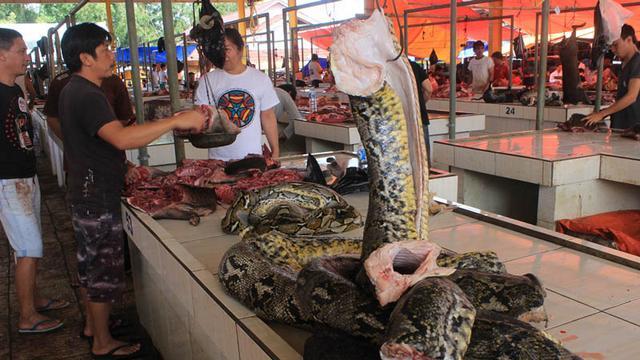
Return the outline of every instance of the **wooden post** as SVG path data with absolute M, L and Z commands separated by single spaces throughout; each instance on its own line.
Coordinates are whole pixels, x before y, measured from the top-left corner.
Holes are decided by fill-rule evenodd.
M 295 84 L 295 76 L 298 71 L 299 67 L 299 60 L 298 43 L 297 39 L 298 39 L 297 33 L 295 30 L 292 34 L 292 38 L 290 39 L 291 43 L 291 51 L 292 49 L 291 57 L 292 71 L 294 82 Z M 289 29 L 293 28 L 298 26 L 297 11 L 292 11 L 289 16 Z M 288 0 L 288 6 L 297 6 L 297 0 Z
M 488 40 L 489 56 L 494 52 L 498 51 L 502 52 L 502 19 L 498 19 L 489 21 L 489 36 Z M 502 16 L 503 14 L 502 8 L 503 4 L 502 0 L 497 2 L 490 5 L 489 10 L 490 8 L 489 15 L 491 17 L 498 16 Z
M 245 12 L 245 1 L 243 0 L 237 0 L 238 16 L 239 19 L 242 19 L 246 17 Z M 239 22 L 238 25 L 238 30 L 242 37 L 246 40 L 246 23 L 244 22 Z M 247 46 L 245 46 L 243 50 L 243 54 L 242 59 L 243 63 L 246 64 L 247 56 Z

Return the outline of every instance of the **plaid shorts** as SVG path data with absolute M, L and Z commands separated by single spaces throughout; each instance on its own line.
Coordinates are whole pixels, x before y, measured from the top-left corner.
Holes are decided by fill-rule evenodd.
M 113 302 L 119 300 L 125 288 L 124 248 L 124 240 L 121 213 L 120 208 L 110 208 L 84 204 L 73 204 L 72 209 L 72 220 L 77 246 L 78 276 L 80 285 L 87 290 L 89 301 L 102 303 Z

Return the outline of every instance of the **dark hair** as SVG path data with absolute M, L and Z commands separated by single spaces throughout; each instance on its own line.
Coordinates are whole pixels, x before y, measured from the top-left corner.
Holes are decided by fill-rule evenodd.
M 3 50 L 10 50 L 14 43 L 15 39 L 19 38 L 23 38 L 21 34 L 15 30 L 6 28 L 0 28 L 0 49 Z
M 312 54 L 311 56 L 311 60 L 314 61 L 318 61 L 319 59 L 317 54 Z
M 242 36 L 237 29 L 233 28 L 226 28 L 225 31 L 225 38 L 227 39 L 236 46 L 238 50 L 242 50 L 244 47 L 244 41 L 242 37 Z
M 497 59 L 501 60 L 505 58 L 504 57 L 503 54 L 499 51 L 494 51 L 496 52 L 492 53 L 491 57 Z
M 630 36 L 632 37 L 632 40 L 634 44 L 638 42 L 636 37 L 634 28 L 628 24 L 624 24 L 622 27 L 621 32 L 621 39 L 625 40 L 626 39 Z
M 291 98 L 295 100 L 297 95 L 297 91 L 295 87 L 291 84 L 287 83 L 286 84 L 282 84 L 277 86 L 279 88 L 286 91 L 286 92 L 290 94 Z
M 96 48 L 106 42 L 110 42 L 112 38 L 108 31 L 93 23 L 83 23 L 71 27 L 67 29 L 61 41 L 62 54 L 67 68 L 72 72 L 78 72 L 82 67 L 82 63 L 79 56 L 84 53 L 91 55 L 94 59 L 97 55 Z
M 484 49 L 485 45 L 483 41 L 479 40 L 478 40 L 473 43 L 473 49 L 478 48 L 476 47 L 480 47 Z
M 166 68 L 166 63 L 161 63 L 160 66 L 162 69 Z

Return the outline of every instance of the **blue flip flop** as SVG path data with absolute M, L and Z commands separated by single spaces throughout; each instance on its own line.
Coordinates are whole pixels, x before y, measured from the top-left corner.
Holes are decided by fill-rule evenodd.
M 45 319 L 35 323 L 31 328 L 22 329 L 24 328 L 18 328 L 18 333 L 23 334 L 39 334 L 48 333 L 56 330 L 60 328 L 64 325 L 64 322 L 59 320 L 53 319 Z M 46 323 L 50 323 L 52 322 L 58 322 L 57 325 L 51 327 L 38 329 L 38 327 Z
M 46 305 L 40 307 L 36 307 L 36 311 L 39 312 L 43 312 L 52 310 L 56 310 L 63 309 L 69 306 L 70 304 L 68 301 L 60 299 L 49 299 L 49 300 Z M 57 303 L 62 304 L 60 305 L 55 306 L 56 302 Z

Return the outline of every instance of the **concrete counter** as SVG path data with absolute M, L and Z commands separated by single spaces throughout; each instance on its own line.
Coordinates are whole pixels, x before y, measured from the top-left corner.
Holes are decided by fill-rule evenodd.
M 294 122 L 294 134 L 305 137 L 306 145 L 306 151 L 311 153 L 337 150 L 356 151 L 361 147 L 361 142 L 356 124 L 352 122 L 337 124 L 322 123 L 299 119 Z M 484 115 L 462 114 L 457 115 L 456 134 L 456 138 L 464 138 L 469 136 L 473 132 L 482 131 L 485 126 L 485 119 Z M 448 123 L 449 119 L 448 112 L 440 111 L 429 112 L 430 123 L 429 128 L 430 142 L 437 140 L 448 138 Z
M 135 292 L 140 319 L 165 359 L 301 359 L 308 332 L 283 325 L 264 322 L 251 311 L 225 293 L 217 277 L 219 263 L 224 252 L 240 238 L 222 233 L 219 224 L 226 210 L 220 209 L 203 219 L 197 228 L 183 221 L 171 220 L 153 220 L 147 215 L 124 205 L 122 209 L 125 230 L 130 240 Z M 558 235 L 540 228 L 467 208 L 467 213 L 449 212 L 430 219 L 430 239 L 448 249 L 458 252 L 492 250 L 505 262 L 509 271 L 516 274 L 531 272 L 539 276 L 548 291 L 546 307 L 550 317 L 547 330 L 571 350 L 580 353 L 596 353 L 611 359 L 628 359 L 640 357 L 640 349 L 635 345 L 640 335 L 640 271 L 572 249 L 580 246 L 599 251 L 635 264 L 640 264 L 638 258 L 580 240 L 561 235 L 552 239 L 567 241 L 566 245 L 541 239 Z M 368 201 L 368 193 L 346 195 L 346 200 L 365 215 Z M 362 228 L 345 235 L 362 236 Z
M 472 135 L 490 134 L 534 130 L 536 123 L 536 106 L 526 106 L 519 103 L 486 103 L 482 100 L 474 100 L 470 98 L 458 98 L 456 102 L 456 110 L 461 112 L 473 114 L 482 114 L 486 116 L 485 127 L 483 131 L 474 132 Z M 587 114 L 591 113 L 593 109 L 593 105 L 569 105 L 565 106 L 546 106 L 544 109 L 543 128 L 555 128 L 557 124 L 566 121 L 574 114 Z M 429 100 L 427 103 L 428 110 L 449 111 L 449 99 L 434 98 Z
M 615 133 L 572 133 L 555 130 L 546 130 L 484 136 L 465 139 L 439 141 L 434 144 L 433 153 L 435 163 L 448 167 L 460 176 L 459 202 L 553 229 L 557 220 L 591 215 L 602 212 L 631 209 L 640 209 L 640 142 L 623 138 Z

